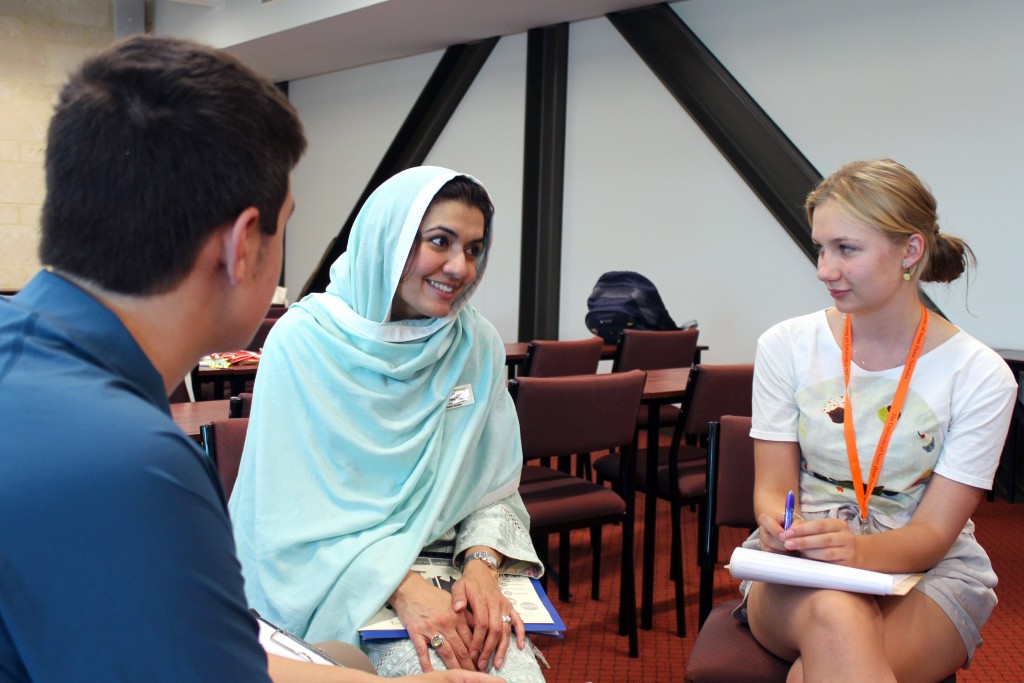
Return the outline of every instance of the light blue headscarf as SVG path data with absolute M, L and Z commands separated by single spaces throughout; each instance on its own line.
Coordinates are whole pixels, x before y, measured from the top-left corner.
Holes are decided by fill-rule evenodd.
M 271 621 L 310 640 L 358 641 L 357 629 L 387 600 L 411 566 L 419 551 L 476 510 L 516 493 L 522 460 L 517 416 L 505 386 L 504 347 L 495 329 L 466 302 L 476 283 L 455 301 L 446 318 L 388 322 L 391 303 L 421 221 L 432 198 L 445 183 L 460 174 L 438 167 L 419 167 L 402 172 L 381 185 L 366 202 L 355 222 L 346 252 L 333 264 L 328 291 L 295 303 L 270 332 L 261 360 L 244 453 L 229 507 L 250 604 Z M 475 403 L 447 409 L 454 388 L 470 384 Z M 486 266 L 486 245 L 476 281 Z

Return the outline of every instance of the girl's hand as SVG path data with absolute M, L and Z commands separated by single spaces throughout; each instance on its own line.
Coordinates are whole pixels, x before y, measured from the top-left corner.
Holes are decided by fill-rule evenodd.
M 782 523 L 783 519 L 782 514 L 763 513 L 758 517 L 760 541 L 761 550 L 770 552 L 783 553 L 788 552 L 780 535 L 783 531 Z M 791 530 L 796 526 L 797 522 L 794 518 L 793 526 L 791 526 Z
M 499 589 L 498 573 L 482 561 L 471 561 L 463 566 L 462 577 L 453 586 L 452 597 L 454 611 L 461 615 L 465 614 L 474 632 L 469 647 L 470 658 L 476 662 L 477 669 L 485 670 L 493 653 L 495 669 L 500 669 L 504 664 L 512 628 L 516 630 L 517 646 L 522 650 L 525 646 L 525 632 L 523 620 Z
M 445 640 L 436 650 L 448 669 L 465 669 L 474 672 L 476 668 L 469 647 L 473 634 L 464 614 L 457 614 L 453 608 L 452 597 L 445 591 L 429 583 L 416 573 L 410 572 L 392 596 L 390 601 L 413 642 L 423 672 L 433 671 L 429 656 L 430 640 L 439 633 Z
M 822 519 L 793 524 L 789 530 L 780 531 L 777 538 L 783 542 L 785 550 L 798 552 L 802 557 L 850 566 L 857 566 L 857 537 L 850 529 L 846 522 L 836 519 Z

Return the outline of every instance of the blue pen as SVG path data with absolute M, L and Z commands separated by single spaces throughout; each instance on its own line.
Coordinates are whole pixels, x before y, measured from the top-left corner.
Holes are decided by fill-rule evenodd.
M 792 526 L 794 512 L 795 502 L 794 494 L 792 490 L 790 490 L 787 496 L 785 510 L 783 526 L 784 530 L 788 530 Z

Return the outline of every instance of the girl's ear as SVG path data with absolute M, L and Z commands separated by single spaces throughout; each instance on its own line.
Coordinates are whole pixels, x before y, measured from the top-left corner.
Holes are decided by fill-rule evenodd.
M 912 269 L 919 262 L 924 253 L 924 237 L 919 233 L 915 233 L 908 238 L 905 247 L 905 253 L 903 259 L 906 267 Z

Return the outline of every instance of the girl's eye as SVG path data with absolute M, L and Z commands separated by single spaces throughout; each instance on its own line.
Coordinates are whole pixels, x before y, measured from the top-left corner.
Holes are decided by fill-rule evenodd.
M 854 246 L 848 245 L 840 245 L 839 248 L 842 253 L 851 253 L 856 250 Z
M 473 259 L 478 259 L 482 255 L 483 251 L 483 245 L 473 245 L 467 248 L 466 252 L 469 257 Z
M 428 239 L 428 242 L 438 247 L 445 248 L 448 246 L 448 240 L 446 236 L 442 235 L 436 235 Z

